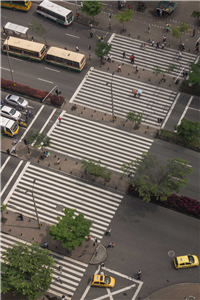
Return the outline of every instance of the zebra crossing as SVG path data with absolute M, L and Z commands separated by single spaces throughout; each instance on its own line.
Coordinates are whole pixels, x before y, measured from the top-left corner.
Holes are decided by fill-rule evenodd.
M 63 294 L 67 300 L 71 300 L 84 274 L 88 266 L 88 264 L 78 261 L 69 257 L 58 254 L 54 252 L 51 252 L 56 264 L 50 289 L 46 292 L 48 292 L 61 298 Z M 30 244 L 23 240 L 3 233 L 1 233 L 1 253 L 6 252 L 7 248 L 11 247 L 14 243 L 19 242 L 26 244 Z M 62 279 L 62 284 L 56 280 L 59 275 Z M 62 275 L 57 267 L 62 266 Z M 1 263 L 3 260 L 1 257 Z
M 142 113 L 142 123 L 147 125 L 159 127 L 163 124 L 164 120 L 168 118 L 170 114 L 177 97 L 177 93 L 173 91 L 144 83 L 130 78 L 122 77 L 118 75 L 115 75 L 92 68 L 91 68 L 75 93 L 70 100 L 70 102 L 74 102 L 81 105 L 107 113 L 111 114 L 112 110 L 111 97 L 111 91 L 113 98 L 114 112 L 116 116 L 126 118 L 127 113 L 131 111 L 138 113 Z M 142 89 L 142 96 L 136 99 L 132 93 L 132 89 L 138 89 L 138 88 Z M 162 119 L 162 124 L 158 123 L 158 119 Z M 111 83 L 112 85 L 112 92 L 111 89 Z
M 72 178 L 63 173 L 54 171 L 32 164 L 28 162 L 25 166 L 12 189 L 4 202 L 9 210 L 21 213 L 30 217 L 36 217 L 33 201 L 33 195 L 37 205 L 37 210 L 41 221 L 52 224 L 57 224 L 56 216 L 62 217 L 64 215 L 62 211 L 65 207 L 77 210 L 76 214 L 83 213 L 86 219 L 94 221 L 93 222 L 90 235 L 101 240 L 123 198 L 122 194 L 97 187 L 83 181 Z M 34 188 L 33 190 L 33 182 L 35 179 Z
M 112 59 L 126 64 L 130 64 L 130 57 L 133 53 L 135 57 L 135 63 L 138 67 L 143 68 L 150 70 L 153 70 L 155 66 L 158 66 L 165 74 L 170 66 L 177 66 L 174 70 L 169 72 L 169 75 L 178 76 L 182 69 L 185 68 L 184 70 L 188 72 L 189 70 L 189 62 L 195 62 L 197 55 L 182 51 L 182 58 L 179 57 L 179 51 L 169 48 L 161 49 L 161 47 L 157 50 L 155 44 L 152 48 L 151 43 L 146 43 L 146 49 L 141 49 L 141 46 L 144 42 L 140 40 L 129 38 L 121 35 L 113 34 L 107 42 L 112 45 L 111 49 L 109 53 L 112 57 Z M 123 59 L 123 55 L 121 54 L 125 51 L 127 57 Z
M 96 161 L 100 160 L 102 165 L 113 171 L 121 172 L 121 165 L 129 162 L 141 157 L 143 152 L 148 152 L 153 140 L 145 137 L 134 134 L 108 126 L 70 114 L 66 113 L 62 115 L 62 124 L 55 123 L 47 134 L 51 140 L 51 150 L 82 160 L 83 158 L 92 159 Z

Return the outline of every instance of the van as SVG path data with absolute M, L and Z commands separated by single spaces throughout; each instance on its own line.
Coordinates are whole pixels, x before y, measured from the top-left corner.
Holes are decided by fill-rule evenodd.
M 1 117 L 0 118 L 0 123 L 1 129 L 1 133 L 9 136 L 12 137 L 16 136 L 18 134 L 19 128 L 18 124 L 13 120 L 7 119 L 9 118 Z

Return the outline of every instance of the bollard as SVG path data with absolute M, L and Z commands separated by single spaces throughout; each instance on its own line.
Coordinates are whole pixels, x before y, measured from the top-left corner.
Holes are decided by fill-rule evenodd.
M 83 175 L 81 175 L 81 178 L 83 178 Z
M 109 70 L 109 67 L 106 69 Z
M 149 77 L 149 81 L 150 83 L 150 79 Z
M 56 156 L 57 155 L 54 155 L 54 159 Z
M 126 124 L 123 124 L 123 128 L 125 125 Z
M 146 130 L 144 133 L 146 134 Z
M 76 166 L 78 163 L 79 162 L 76 162 Z
M 40 162 L 38 159 L 38 164 Z
M 103 116 L 102 119 L 103 121 Z
M 130 73 L 128 73 L 128 76 L 130 76 Z
M 93 114 L 90 116 L 93 117 Z
M 123 179 L 122 175 L 121 178 L 122 179 Z
M 169 84 L 169 87 L 171 87 L 171 84 Z
M 117 191 L 117 186 L 115 188 Z
M 50 168 L 50 163 L 48 165 Z
M 96 110 L 94 110 L 94 113 L 96 113 Z
M 137 77 L 140 78 L 140 76 Z
M 106 117 L 106 112 L 105 115 Z
M 72 174 L 72 171 L 70 171 L 70 174 Z
M 86 109 L 84 106 L 84 111 Z
M 130 36 L 130 32 L 129 35 L 127 36 Z
M 58 169 L 61 170 L 61 167 Z
M 93 181 L 94 183 L 94 178 Z
M 82 114 L 83 114 L 82 110 L 81 113 Z
M 67 158 L 65 158 L 65 161 L 67 161 Z

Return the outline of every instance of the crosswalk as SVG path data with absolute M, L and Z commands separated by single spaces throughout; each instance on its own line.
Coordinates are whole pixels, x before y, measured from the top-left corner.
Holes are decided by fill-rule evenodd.
M 63 217 L 63 209 L 66 207 L 77 210 L 76 214 L 83 213 L 85 218 L 93 221 L 91 228 L 91 236 L 101 240 L 123 198 L 123 194 L 103 189 L 80 180 L 77 180 L 62 173 L 54 171 L 32 164 L 28 162 L 25 166 L 12 189 L 4 202 L 9 210 L 22 213 L 30 217 L 35 217 L 35 209 L 33 203 L 33 195 L 37 205 L 37 210 L 41 221 L 52 224 L 57 224 L 56 216 Z M 33 187 L 33 182 L 35 179 L 34 188 Z
M 66 300 L 71 300 L 88 266 L 88 264 L 81 262 L 66 256 L 64 256 L 54 252 L 51 252 L 56 264 L 50 289 L 46 292 L 48 292 L 61 298 L 64 294 Z M 5 252 L 8 248 L 12 246 L 14 243 L 19 242 L 26 244 L 28 243 L 21 239 L 2 233 L 1 234 L 1 253 Z M 59 275 L 62 281 L 62 284 L 56 280 Z M 62 266 L 62 275 L 58 268 L 60 266 Z M 1 257 L 1 263 L 3 260 Z
M 111 97 L 111 83 L 112 85 L 112 90 L 114 109 L 115 116 L 126 118 L 127 113 L 131 111 L 143 114 L 141 123 L 157 127 L 161 126 L 161 123 L 158 123 L 158 119 L 162 119 L 164 121 L 170 115 L 172 106 L 174 103 L 177 96 L 177 93 L 170 90 L 151 85 L 129 78 L 124 77 L 117 75 L 112 76 L 110 73 L 105 72 L 92 68 L 82 82 L 70 101 L 71 102 L 107 113 L 111 114 L 112 110 Z M 138 89 L 138 88 L 142 89 L 142 96 L 136 99 L 132 93 L 132 89 Z
M 153 70 L 155 66 L 158 66 L 163 72 L 167 72 L 168 68 L 173 65 L 177 68 L 169 72 L 169 75 L 178 76 L 182 69 L 185 68 L 185 71 L 189 72 L 189 63 L 195 61 L 197 57 L 196 55 L 188 52 L 182 52 L 182 56 L 183 57 L 179 58 L 179 50 L 170 49 L 166 45 L 164 49 L 156 49 L 155 45 L 152 47 L 151 43 L 146 43 L 146 49 L 141 49 L 141 46 L 144 42 L 140 40 L 134 39 L 120 35 L 112 34 L 108 42 L 112 45 L 111 51 L 108 53 L 112 55 L 112 59 L 126 64 L 130 64 L 130 57 L 133 53 L 135 57 L 135 63 L 138 67 L 150 70 Z M 126 58 L 123 59 L 123 54 L 124 50 L 126 54 Z
M 96 161 L 100 160 L 102 165 L 113 171 L 121 172 L 121 165 L 141 157 L 143 152 L 148 152 L 153 140 L 145 137 L 134 134 L 108 126 L 102 124 L 97 122 L 88 120 L 71 114 L 65 113 L 62 117 L 62 124 L 55 123 L 47 135 L 51 138 L 51 147 L 50 149 L 63 154 L 82 160 L 83 158 L 92 159 Z

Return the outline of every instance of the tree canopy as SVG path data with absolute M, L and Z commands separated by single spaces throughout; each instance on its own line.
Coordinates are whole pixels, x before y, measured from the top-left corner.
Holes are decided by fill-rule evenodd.
M 126 118 L 130 121 L 134 123 L 135 123 L 136 127 L 141 124 L 143 114 L 138 112 L 139 113 L 132 112 L 128 112 Z
M 107 171 L 106 167 L 101 166 L 101 162 L 100 160 L 97 162 L 93 160 L 89 159 L 89 160 L 84 159 L 80 162 L 82 163 L 82 167 L 85 171 L 94 176 L 103 178 L 107 180 L 110 180 L 110 177 L 112 173 L 111 171 Z
M 172 28 L 172 36 L 178 39 L 180 38 L 180 44 L 181 42 L 181 38 L 182 34 L 186 32 L 190 27 L 191 26 L 189 26 L 185 23 L 181 22 L 179 25 L 179 27 Z
M 57 225 L 52 225 L 50 228 L 49 234 L 52 238 L 52 240 L 56 240 L 57 239 L 62 241 L 62 246 L 70 251 L 74 249 L 78 246 L 81 247 L 84 241 L 86 236 L 88 236 L 90 232 L 90 228 L 92 224 L 92 221 L 88 220 L 85 219 L 83 214 L 81 213 L 74 216 L 76 211 L 75 209 L 65 208 L 64 211 L 64 216 L 61 217 L 63 218 L 57 217 L 58 223 Z
M 196 64 L 192 62 L 190 64 L 191 72 L 190 70 L 189 77 L 189 82 L 194 83 L 192 84 L 197 84 L 200 88 L 200 60 L 198 60 L 198 62 Z
M 163 201 L 164 201 L 174 192 L 179 192 L 180 187 L 185 187 L 188 182 L 185 176 L 192 173 L 192 168 L 188 167 L 188 162 L 179 158 L 167 160 L 167 164 L 165 165 L 161 164 L 157 159 L 155 155 L 150 155 L 146 153 L 143 153 L 142 158 L 131 162 L 128 164 L 123 164 L 121 168 L 122 172 L 130 177 L 130 182 L 136 189 L 139 193 L 139 195 L 144 201 L 149 202 L 152 196 Z
M 123 23 L 123 31 L 124 29 L 124 23 L 130 20 L 131 20 L 132 16 L 133 16 L 134 12 L 128 9 L 126 9 L 123 13 L 119 14 L 116 15 L 117 22 L 118 20 L 122 25 Z
M 41 250 L 39 244 L 34 243 L 30 244 L 24 244 L 19 242 L 10 247 L 4 252 L 2 252 L 2 256 L 3 262 L 1 265 L 2 276 L 1 277 L 1 287 L 2 293 L 6 293 L 10 291 L 16 291 L 17 293 L 21 293 L 31 300 L 33 299 L 36 300 L 45 292 L 50 288 L 51 282 L 53 276 L 54 268 L 55 263 L 53 258 L 50 254 L 49 250 Z
M 33 20 L 29 25 L 29 27 L 30 29 L 41 37 L 43 37 L 45 41 L 45 44 L 47 44 L 45 36 L 48 31 L 45 29 L 41 23 L 35 20 Z
M 175 128 L 177 131 L 177 133 L 184 141 L 189 142 L 196 142 L 199 140 L 200 132 L 200 122 L 195 122 L 188 120 L 185 118 L 184 117 L 181 121 L 181 124 L 177 126 L 175 126 Z
M 34 145 L 36 148 L 43 147 L 50 147 L 51 143 L 51 142 L 50 138 L 42 133 L 30 131 L 29 135 L 27 139 L 28 144 L 30 144 L 34 143 Z
M 105 56 L 108 55 L 108 54 L 111 49 L 112 45 L 107 43 L 101 42 L 97 43 L 96 44 L 97 49 L 95 49 L 95 53 L 98 57 L 102 58 L 105 54 Z
M 94 20 L 94 16 L 98 15 L 102 10 L 103 6 L 103 4 L 98 1 L 84 1 L 83 3 L 82 12 L 85 13 L 85 14 L 93 17 L 93 21 Z

